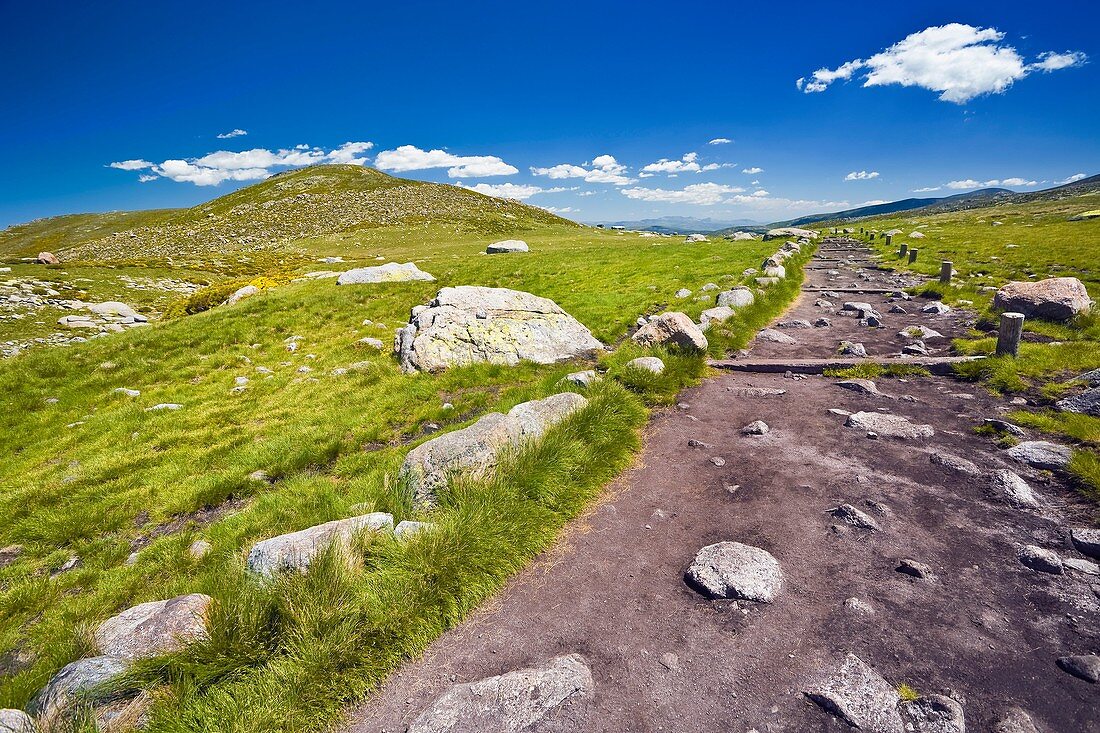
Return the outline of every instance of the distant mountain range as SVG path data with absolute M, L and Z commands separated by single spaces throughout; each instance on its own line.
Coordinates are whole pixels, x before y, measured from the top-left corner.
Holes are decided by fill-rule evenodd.
M 665 216 L 656 218 L 628 221 L 614 221 L 592 222 L 606 227 L 619 226 L 635 231 L 650 231 L 664 234 L 679 233 L 708 233 L 729 228 L 734 229 L 742 227 L 761 227 L 764 223 L 745 219 L 721 220 L 680 216 Z
M 770 227 L 803 226 L 824 221 L 847 221 L 899 212 L 920 210 L 924 213 L 940 213 L 982 207 L 1010 202 L 1019 203 L 1078 195 L 1100 189 L 1100 175 L 1095 175 L 1075 182 L 1033 192 L 1016 192 L 1001 188 L 988 188 L 940 198 L 911 198 L 880 204 L 827 213 L 816 214 L 774 223 Z M 737 227 L 731 227 L 719 233 L 733 232 Z

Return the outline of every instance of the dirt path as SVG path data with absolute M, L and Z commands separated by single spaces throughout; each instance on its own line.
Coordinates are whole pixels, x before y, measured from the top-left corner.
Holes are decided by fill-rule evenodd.
M 977 387 L 943 378 L 879 379 L 880 397 L 840 389 L 833 378 L 728 373 L 683 393 L 681 406 L 654 416 L 640 463 L 621 477 L 598 508 L 573 526 L 559 548 L 511 582 L 493 605 L 439 640 L 424 658 L 404 666 L 376 697 L 350 713 L 346 731 L 401 731 L 450 686 L 535 665 L 559 654 L 580 653 L 591 667 L 596 690 L 583 725 L 561 730 L 650 732 L 835 731 L 846 727 L 802 695 L 809 681 L 853 652 L 894 685 L 906 683 L 922 694 L 949 694 L 963 705 L 969 730 L 989 731 L 1010 706 L 1025 708 L 1041 731 L 1100 731 L 1100 686 L 1072 677 L 1055 666 L 1057 656 L 1100 652 L 1100 579 L 1067 569 L 1064 576 L 1035 572 L 1016 559 L 1019 546 L 1032 543 L 1076 558 L 1065 528 L 1088 522 L 1088 511 L 1061 482 L 1012 462 L 972 428 L 1010 406 Z M 966 314 L 929 315 L 906 303 L 907 314 L 890 313 L 886 295 L 842 294 L 839 300 L 869 301 L 882 315 L 885 328 L 867 328 L 853 318 L 814 304 L 823 294 L 807 291 L 781 320 L 830 318 L 831 327 L 783 329 L 797 344 L 756 343 L 751 356 L 825 357 L 834 354 L 840 340 L 861 341 L 871 356 L 897 354 L 904 342 L 895 336 L 904 326 L 927 325 L 948 337 L 966 330 Z M 729 539 L 766 549 L 777 558 L 786 577 L 782 593 L 770 604 L 706 599 L 684 584 L 685 571 L 700 547 Z M 807 287 L 896 287 L 909 284 L 890 273 L 868 269 L 869 254 L 825 241 L 807 271 Z M 1042 510 L 1017 509 L 990 493 L 988 479 L 955 473 L 929 461 L 935 450 L 963 456 L 986 470 L 1009 467 L 1025 477 L 1043 498 Z M 829 409 L 889 412 L 935 428 L 927 439 L 869 438 Z M 844 502 L 873 513 L 867 501 L 883 504 L 879 533 L 851 528 L 826 512 Z M 917 579 L 894 570 L 904 557 L 931 565 L 936 580 Z M 762 419 L 772 428 L 765 436 L 744 436 L 741 427 Z M 746 396 L 747 386 L 784 389 L 779 396 Z M 853 610 L 844 601 L 854 597 L 868 603 L 873 612 Z

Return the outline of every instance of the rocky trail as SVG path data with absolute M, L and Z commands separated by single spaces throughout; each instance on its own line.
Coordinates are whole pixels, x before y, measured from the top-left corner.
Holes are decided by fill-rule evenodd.
M 1100 637 L 1100 538 L 1093 530 L 1095 514 L 1051 468 L 1064 460 L 1059 447 L 1029 441 L 1007 452 L 973 430 L 1013 408 L 1009 401 L 945 376 L 843 381 L 816 373 L 835 360 L 894 362 L 906 354 L 931 361 L 948 355 L 949 339 L 966 331 L 971 315 L 891 295 L 916 281 L 881 268 L 856 239 L 826 238 L 807 268 L 804 291 L 794 306 L 716 377 L 682 393 L 680 406 L 658 413 L 649 426 L 644 453 L 585 518 L 574 523 L 556 549 L 513 580 L 491 605 L 435 642 L 424 657 L 402 667 L 381 691 L 347 717 L 347 733 L 455 731 L 674 731 L 695 732 L 836 731 L 1100 731 Z

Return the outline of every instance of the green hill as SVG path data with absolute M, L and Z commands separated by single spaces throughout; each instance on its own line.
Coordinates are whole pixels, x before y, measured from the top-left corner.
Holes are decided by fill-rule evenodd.
M 454 186 L 396 178 L 367 167 L 351 165 L 324 165 L 286 172 L 190 209 L 62 216 L 11 227 L 0 234 L 0 258 L 32 257 L 42 250 L 52 251 L 65 262 L 80 261 L 169 261 L 182 266 L 204 266 L 211 260 L 255 257 L 274 252 L 294 252 L 299 240 L 334 235 L 348 235 L 368 229 L 432 224 L 446 226 L 460 233 L 492 234 L 529 231 L 545 226 L 578 226 L 543 210 L 514 201 L 494 198 Z

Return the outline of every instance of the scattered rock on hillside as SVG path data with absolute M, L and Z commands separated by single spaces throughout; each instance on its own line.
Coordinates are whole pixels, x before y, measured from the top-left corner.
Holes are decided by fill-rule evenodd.
M 1034 724 L 1030 716 L 1027 712 L 1018 707 L 1014 707 L 1007 710 L 993 727 L 992 733 L 1041 733 Z
M 259 293 L 260 289 L 254 285 L 246 285 L 233 292 L 226 301 L 226 305 L 232 306 L 242 300 L 253 296 Z
M 741 429 L 741 434 L 746 435 L 764 435 L 770 432 L 770 427 L 763 421 L 758 420 L 748 424 Z
M 562 381 L 581 387 L 588 387 L 600 380 L 599 374 L 594 370 L 585 370 L 568 374 Z
M 422 532 L 432 529 L 435 525 L 429 522 L 405 520 L 401 522 L 395 527 L 394 532 L 395 537 L 399 539 L 408 539 Z
M 1040 505 L 1038 498 L 1031 487 L 1024 479 L 1014 472 L 1006 469 L 994 471 L 990 477 L 990 487 L 995 496 L 1006 499 L 1010 503 L 1030 508 L 1036 508 Z
M 43 251 L 38 254 L 36 260 L 36 264 L 59 264 L 60 260 L 55 254 L 47 251 Z
M 685 314 L 678 312 L 667 312 L 661 314 L 634 333 L 632 340 L 644 346 L 655 346 L 659 345 L 674 346 L 687 350 L 704 351 L 709 347 L 706 337 L 695 323 Z
M 934 302 L 927 304 L 921 308 L 921 313 L 936 314 L 941 315 L 950 312 L 951 308 L 942 302 L 934 301 Z
M 783 576 L 778 561 L 766 550 L 736 542 L 721 542 L 701 548 L 686 573 L 687 581 L 711 597 L 743 599 L 764 602 L 772 602 L 782 588 Z
M 582 656 L 574 654 L 554 658 L 539 666 L 452 687 L 413 720 L 405 733 L 518 733 L 529 731 L 553 730 L 560 733 L 581 733 L 587 730 L 585 723 L 587 707 L 595 693 L 595 684 L 590 670 Z M 541 722 L 553 719 L 553 725 L 547 728 Z
M 1064 469 L 1068 464 L 1073 453 L 1069 447 L 1045 441 L 1024 441 L 1008 449 L 1007 454 L 1013 459 L 1033 467 L 1047 470 Z
M 701 312 L 700 317 L 700 328 L 705 331 L 709 329 L 712 323 L 720 323 L 726 321 L 734 315 L 735 311 L 731 308 L 727 306 L 718 306 L 713 308 L 707 309 Z
M 592 336 L 590 331 L 551 300 L 515 290 L 474 286 L 444 287 L 427 306 L 414 311 L 408 325 L 398 331 L 394 346 L 405 371 L 440 371 L 449 367 L 482 362 L 511 365 L 524 361 L 546 364 L 594 354 L 604 346 Z
M 1100 529 L 1096 528 L 1073 528 L 1070 532 L 1072 542 L 1075 548 L 1081 553 L 1093 558 L 1100 559 Z
M 674 297 L 681 299 L 690 297 L 693 294 L 692 291 L 686 288 L 682 288 L 677 290 Z
M 685 238 L 685 243 L 693 243 L 704 242 L 708 241 L 707 237 L 700 233 L 694 233 L 688 234 Z
M 916 701 L 908 701 L 902 704 L 902 710 L 910 725 L 906 728 L 916 733 L 965 733 L 966 729 L 964 712 L 962 706 L 950 697 L 939 695 L 920 696 Z
M 1057 402 L 1057 406 L 1060 410 L 1070 412 L 1090 415 L 1096 417 L 1100 417 L 1100 388 L 1092 388 L 1081 393 L 1063 399 Z
M 869 317 L 882 318 L 881 314 L 870 304 L 866 302 L 854 301 L 848 301 L 843 304 L 842 312 L 853 312 L 857 314 L 859 318 L 864 319 Z
M 994 308 L 1021 313 L 1025 315 L 1059 321 L 1069 320 L 1078 314 L 1090 310 L 1091 300 L 1084 285 L 1079 279 L 1072 277 L 1056 277 L 1033 282 L 1027 281 L 1009 282 L 998 290 L 993 301 Z
M 900 573 L 921 579 L 934 580 L 935 576 L 930 566 L 926 564 L 910 558 L 906 558 L 901 560 L 895 570 Z
M 1063 567 L 1061 559 L 1056 552 L 1033 545 L 1025 545 L 1018 553 L 1018 557 L 1021 563 L 1034 570 L 1045 573 L 1063 575 Z
M 928 438 L 935 434 L 932 425 L 916 424 L 901 416 L 872 412 L 859 411 L 847 417 L 846 426 L 873 432 L 881 436 L 895 437 L 905 439 Z
M 119 677 L 125 673 L 128 665 L 126 661 L 108 656 L 100 656 L 78 660 L 63 667 L 36 695 L 27 706 L 27 710 L 30 714 L 39 718 L 54 719 L 63 715 L 74 703 L 80 702 L 81 698 L 90 691 Z
M 838 354 L 852 356 L 859 358 L 866 358 L 868 354 L 865 347 L 862 343 L 848 341 L 843 339 L 838 346 Z
M 412 262 L 401 264 L 391 262 L 383 265 L 349 270 L 341 274 L 337 280 L 337 285 L 366 284 L 412 281 L 432 281 L 436 279 L 431 275 L 422 271 Z
M 809 321 L 805 319 L 791 319 L 787 320 L 781 321 L 776 324 L 776 328 L 789 329 L 809 329 L 813 328 L 813 324 Z
M 862 394 L 874 396 L 878 396 L 882 394 L 872 380 L 859 378 L 845 380 L 835 383 L 838 387 Z
M 199 560 L 206 556 L 213 550 L 213 546 L 207 541 L 199 539 L 195 541 L 189 546 L 188 551 L 189 556 L 195 560 Z
M 861 659 L 849 653 L 840 667 L 820 674 L 818 679 L 808 686 L 805 693 L 810 699 L 854 728 L 875 733 L 903 733 L 904 726 L 897 707 L 901 699 L 896 689 Z
M 654 374 L 661 374 L 665 368 L 664 362 L 659 357 L 638 357 L 626 363 L 625 368 L 630 369 L 635 369 L 650 372 Z
M 332 521 L 302 530 L 270 538 L 254 545 L 248 554 L 247 563 L 250 571 L 266 577 L 271 577 L 282 571 L 306 571 L 316 556 L 335 544 L 345 546 L 358 532 L 377 531 L 393 528 L 393 517 L 389 514 L 376 512 L 352 518 Z
M 1086 655 L 1078 655 L 1064 656 L 1057 659 L 1058 666 L 1064 671 L 1078 678 L 1094 684 L 1100 681 L 1100 656 L 1090 654 Z
M 206 620 L 208 611 L 213 599 L 206 595 L 196 593 L 177 597 L 167 600 L 148 602 L 130 608 L 100 624 L 94 634 L 97 645 L 102 654 L 126 660 L 143 659 L 179 650 L 194 642 L 207 637 Z
M 418 504 L 434 504 L 438 491 L 447 485 L 448 474 L 460 470 L 476 478 L 495 467 L 502 449 L 511 446 L 520 446 L 526 441 L 540 437 L 551 427 L 588 404 L 585 398 L 573 392 L 564 392 L 547 398 L 517 405 L 507 414 L 489 413 L 468 427 L 438 436 L 412 449 L 407 455 L 399 475 L 408 482 Z
M 878 523 L 868 514 L 850 504 L 842 504 L 826 512 L 834 517 L 843 521 L 847 524 L 863 529 L 877 531 L 880 529 Z
M 520 253 L 530 251 L 527 243 L 521 240 L 504 240 L 488 245 L 486 249 L 486 254 L 511 253 Z
M 11 709 L 0 709 L 0 733 L 37 733 L 37 728 L 33 720 L 28 714 L 21 710 Z

